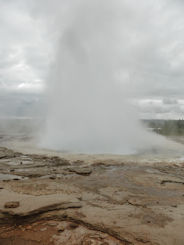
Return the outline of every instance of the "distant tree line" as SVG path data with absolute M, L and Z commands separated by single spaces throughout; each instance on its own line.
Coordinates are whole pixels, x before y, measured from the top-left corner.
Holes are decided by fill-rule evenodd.
M 177 136 L 184 135 L 184 120 L 182 119 L 180 120 L 143 120 L 143 122 L 146 126 L 146 127 L 155 132 L 164 135 L 170 135 Z

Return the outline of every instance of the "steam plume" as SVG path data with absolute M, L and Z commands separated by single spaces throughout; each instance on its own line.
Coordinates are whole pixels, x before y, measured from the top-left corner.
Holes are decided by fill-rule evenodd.
M 125 23 L 127 15 L 131 15 L 130 9 L 126 8 L 126 1 L 112 0 L 83 0 L 81 1 L 73 1 L 71 5 L 67 7 L 68 14 L 64 24 L 61 22 L 61 32 L 57 44 L 56 57 L 52 67 L 48 83 L 48 113 L 45 136 L 42 143 L 44 147 L 60 150 L 65 150 L 74 152 L 91 153 L 132 153 L 141 148 L 145 148 L 150 140 L 150 134 L 143 129 L 138 120 L 138 114 L 130 102 L 131 98 L 135 96 L 136 91 L 131 79 L 131 69 L 130 60 L 135 56 L 134 49 L 136 36 L 132 36 L 127 32 Z

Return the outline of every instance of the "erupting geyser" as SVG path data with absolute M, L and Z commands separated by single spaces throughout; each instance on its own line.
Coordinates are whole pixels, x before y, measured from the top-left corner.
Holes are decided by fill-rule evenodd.
M 134 46 L 136 37 L 129 34 L 126 30 L 125 20 L 127 11 L 119 0 L 112 1 L 108 0 L 85 0 L 81 1 L 74 1 L 72 5 L 66 10 L 68 11 L 65 23 L 61 23 L 62 27 L 62 31 L 58 43 L 55 62 L 53 63 L 51 73 L 49 78 L 47 91 L 48 95 L 48 115 L 46 125 L 46 130 L 42 145 L 45 147 L 65 151 L 87 153 L 113 153 L 128 154 L 146 146 L 149 140 L 149 133 L 144 130 L 140 124 L 138 118 L 138 114 L 130 103 L 131 99 L 135 95 L 136 89 L 132 86 L 130 77 L 131 71 L 129 55 L 133 55 Z

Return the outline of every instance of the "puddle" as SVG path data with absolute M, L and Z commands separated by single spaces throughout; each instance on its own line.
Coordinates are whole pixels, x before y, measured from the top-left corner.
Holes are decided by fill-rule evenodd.
M 153 174 L 160 174 L 160 171 L 156 169 L 153 169 L 149 168 L 151 169 L 146 169 L 145 172 Z
M 68 172 L 66 173 L 56 173 L 58 174 L 55 173 L 51 174 L 47 174 L 40 177 L 40 179 L 49 179 L 47 178 L 51 179 L 55 180 L 53 179 L 59 179 L 63 178 L 66 179 L 70 178 L 74 176 L 76 176 L 76 174 L 71 172 L 72 173 Z
M 25 172 L 35 172 L 35 168 L 21 168 L 14 170 L 17 172 L 22 172 L 20 173 Z
M 30 165 L 33 163 L 31 161 L 27 160 L 25 161 L 20 159 L 12 161 L 11 162 L 8 158 L 7 160 L 1 161 L 0 162 L 2 162 L 6 164 L 6 165 L 13 166 L 26 165 Z
M 16 175 L 6 174 L 1 174 L 0 172 L 0 180 L 12 180 L 17 179 L 22 180 L 20 179 L 25 179 L 25 177 L 20 176 Z
M 30 157 L 26 156 L 22 155 L 24 156 L 21 156 L 21 159 L 24 161 L 32 161 L 32 159 Z
M 25 160 L 21 161 L 20 159 L 20 163 L 24 165 L 28 164 L 32 164 L 34 163 L 30 160 Z
M 17 166 L 22 164 L 23 165 L 33 164 L 33 163 L 32 159 L 26 158 L 14 158 L 13 160 L 11 159 L 0 159 L 0 163 L 1 163 L 11 166 Z

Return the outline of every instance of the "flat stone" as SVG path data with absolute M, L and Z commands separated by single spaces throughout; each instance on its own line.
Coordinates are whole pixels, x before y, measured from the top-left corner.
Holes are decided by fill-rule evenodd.
M 60 158 L 56 156 L 52 157 L 50 157 L 50 161 L 51 161 L 53 166 L 58 166 L 56 167 L 61 166 L 66 166 L 70 165 L 70 162 L 67 160 L 63 158 Z
M 7 215 L 17 215 L 22 216 L 33 215 L 49 211 L 63 209 L 61 210 L 68 209 L 75 209 L 80 208 L 82 207 L 82 203 L 78 201 L 78 200 L 75 195 L 62 194 L 62 195 L 58 194 L 48 195 L 34 196 L 32 195 L 22 194 L 7 190 L 3 189 L 5 190 L 1 190 L 0 203 L 0 210 L 6 214 Z M 8 203 L 13 201 L 11 200 L 15 200 L 21 202 L 21 205 L 14 209 L 13 208 L 11 209 L 8 207 L 5 209 L 4 203 Z M 35 200 L 36 197 L 36 202 Z
M 58 224 L 58 222 L 50 221 L 47 223 L 47 225 L 52 226 L 57 226 Z
M 46 231 L 47 229 L 47 227 L 43 227 L 45 228 L 41 228 L 40 231 Z
M 92 169 L 87 167 L 81 168 L 83 167 L 74 167 L 67 169 L 71 172 L 73 172 L 80 175 L 90 175 L 92 173 Z

